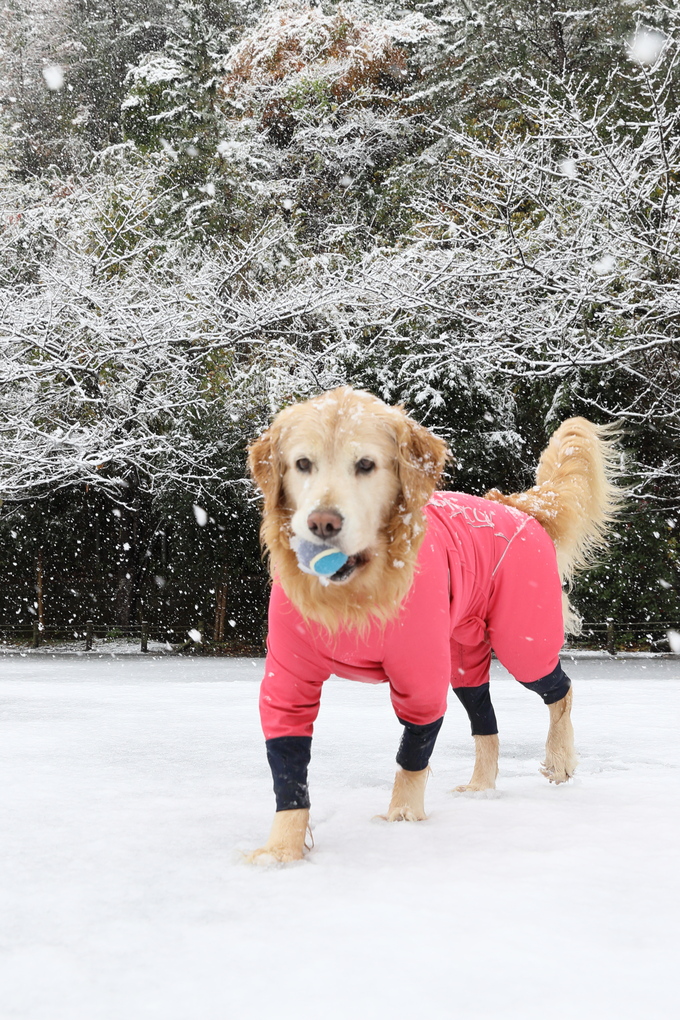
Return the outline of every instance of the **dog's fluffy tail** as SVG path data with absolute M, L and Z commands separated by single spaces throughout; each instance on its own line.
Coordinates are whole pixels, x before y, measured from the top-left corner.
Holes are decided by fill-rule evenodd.
M 616 427 L 598 426 L 581 417 L 575 417 L 564 422 L 553 435 L 539 462 L 536 475 L 536 486 L 525 492 L 506 496 L 494 489 L 487 494 L 487 498 L 518 508 L 537 519 L 555 543 L 559 570 L 563 583 L 569 583 L 577 572 L 595 564 L 595 552 L 605 544 L 607 527 L 614 519 L 623 499 L 623 492 L 612 482 L 617 473 Z M 565 629 L 572 634 L 580 631 L 580 619 L 565 598 Z

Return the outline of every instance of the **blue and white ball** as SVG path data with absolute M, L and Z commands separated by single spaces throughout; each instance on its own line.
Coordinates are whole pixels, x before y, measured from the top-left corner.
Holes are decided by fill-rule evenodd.
M 290 544 L 296 553 L 300 569 L 304 572 L 318 577 L 326 580 L 343 567 L 348 560 L 348 556 L 335 547 L 329 545 L 313 543 L 303 539 L 297 538 Z

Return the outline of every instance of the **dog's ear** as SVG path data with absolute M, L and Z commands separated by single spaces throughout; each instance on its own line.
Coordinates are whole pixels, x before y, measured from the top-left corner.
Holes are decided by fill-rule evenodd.
M 280 462 L 277 440 L 273 426 L 260 436 L 248 449 L 248 465 L 253 478 L 265 496 L 265 513 L 274 510 L 280 503 L 282 495 L 282 488 Z
M 436 489 L 448 456 L 448 450 L 444 441 L 402 413 L 397 430 L 397 470 L 402 492 L 404 506 L 408 511 L 418 510 L 426 504 Z

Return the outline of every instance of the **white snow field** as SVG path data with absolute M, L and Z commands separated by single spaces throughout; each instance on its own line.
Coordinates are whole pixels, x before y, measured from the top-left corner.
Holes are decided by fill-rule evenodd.
M 564 660 L 575 681 L 575 721 L 581 764 L 575 782 L 554 788 L 537 772 L 548 714 L 539 700 L 495 668 L 494 699 L 502 733 L 501 775 L 496 796 L 450 794 L 451 786 L 469 778 L 473 746 L 462 708 L 453 697 L 435 754 L 428 792 L 429 821 L 389 825 L 372 817 L 387 807 L 400 729 L 389 704 L 387 687 L 329 680 L 315 736 L 311 776 L 315 847 L 303 863 L 266 868 L 245 865 L 239 852 L 261 845 L 270 825 L 274 802 L 256 710 L 262 663 L 250 660 L 153 658 L 99 659 L 4 656 L 0 662 L 2 868 L 0 1014 L 4 1020 L 243 1020 L 424 1018 L 653 1020 L 677 1016 L 678 893 L 680 664 L 678 660 Z

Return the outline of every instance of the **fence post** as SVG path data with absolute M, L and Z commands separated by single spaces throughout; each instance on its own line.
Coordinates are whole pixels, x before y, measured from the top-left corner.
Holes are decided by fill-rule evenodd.
M 614 656 L 616 655 L 615 630 L 615 624 L 613 619 L 609 618 L 607 621 L 607 644 L 606 649 L 608 653 Z
M 93 644 L 93 621 L 89 619 L 86 623 L 86 651 L 92 650 Z
M 33 624 L 33 631 L 32 648 L 39 648 L 41 639 L 40 625 L 38 621 L 34 619 Z
M 141 626 L 141 652 L 146 653 L 148 650 L 149 624 L 148 621 L 142 621 Z

